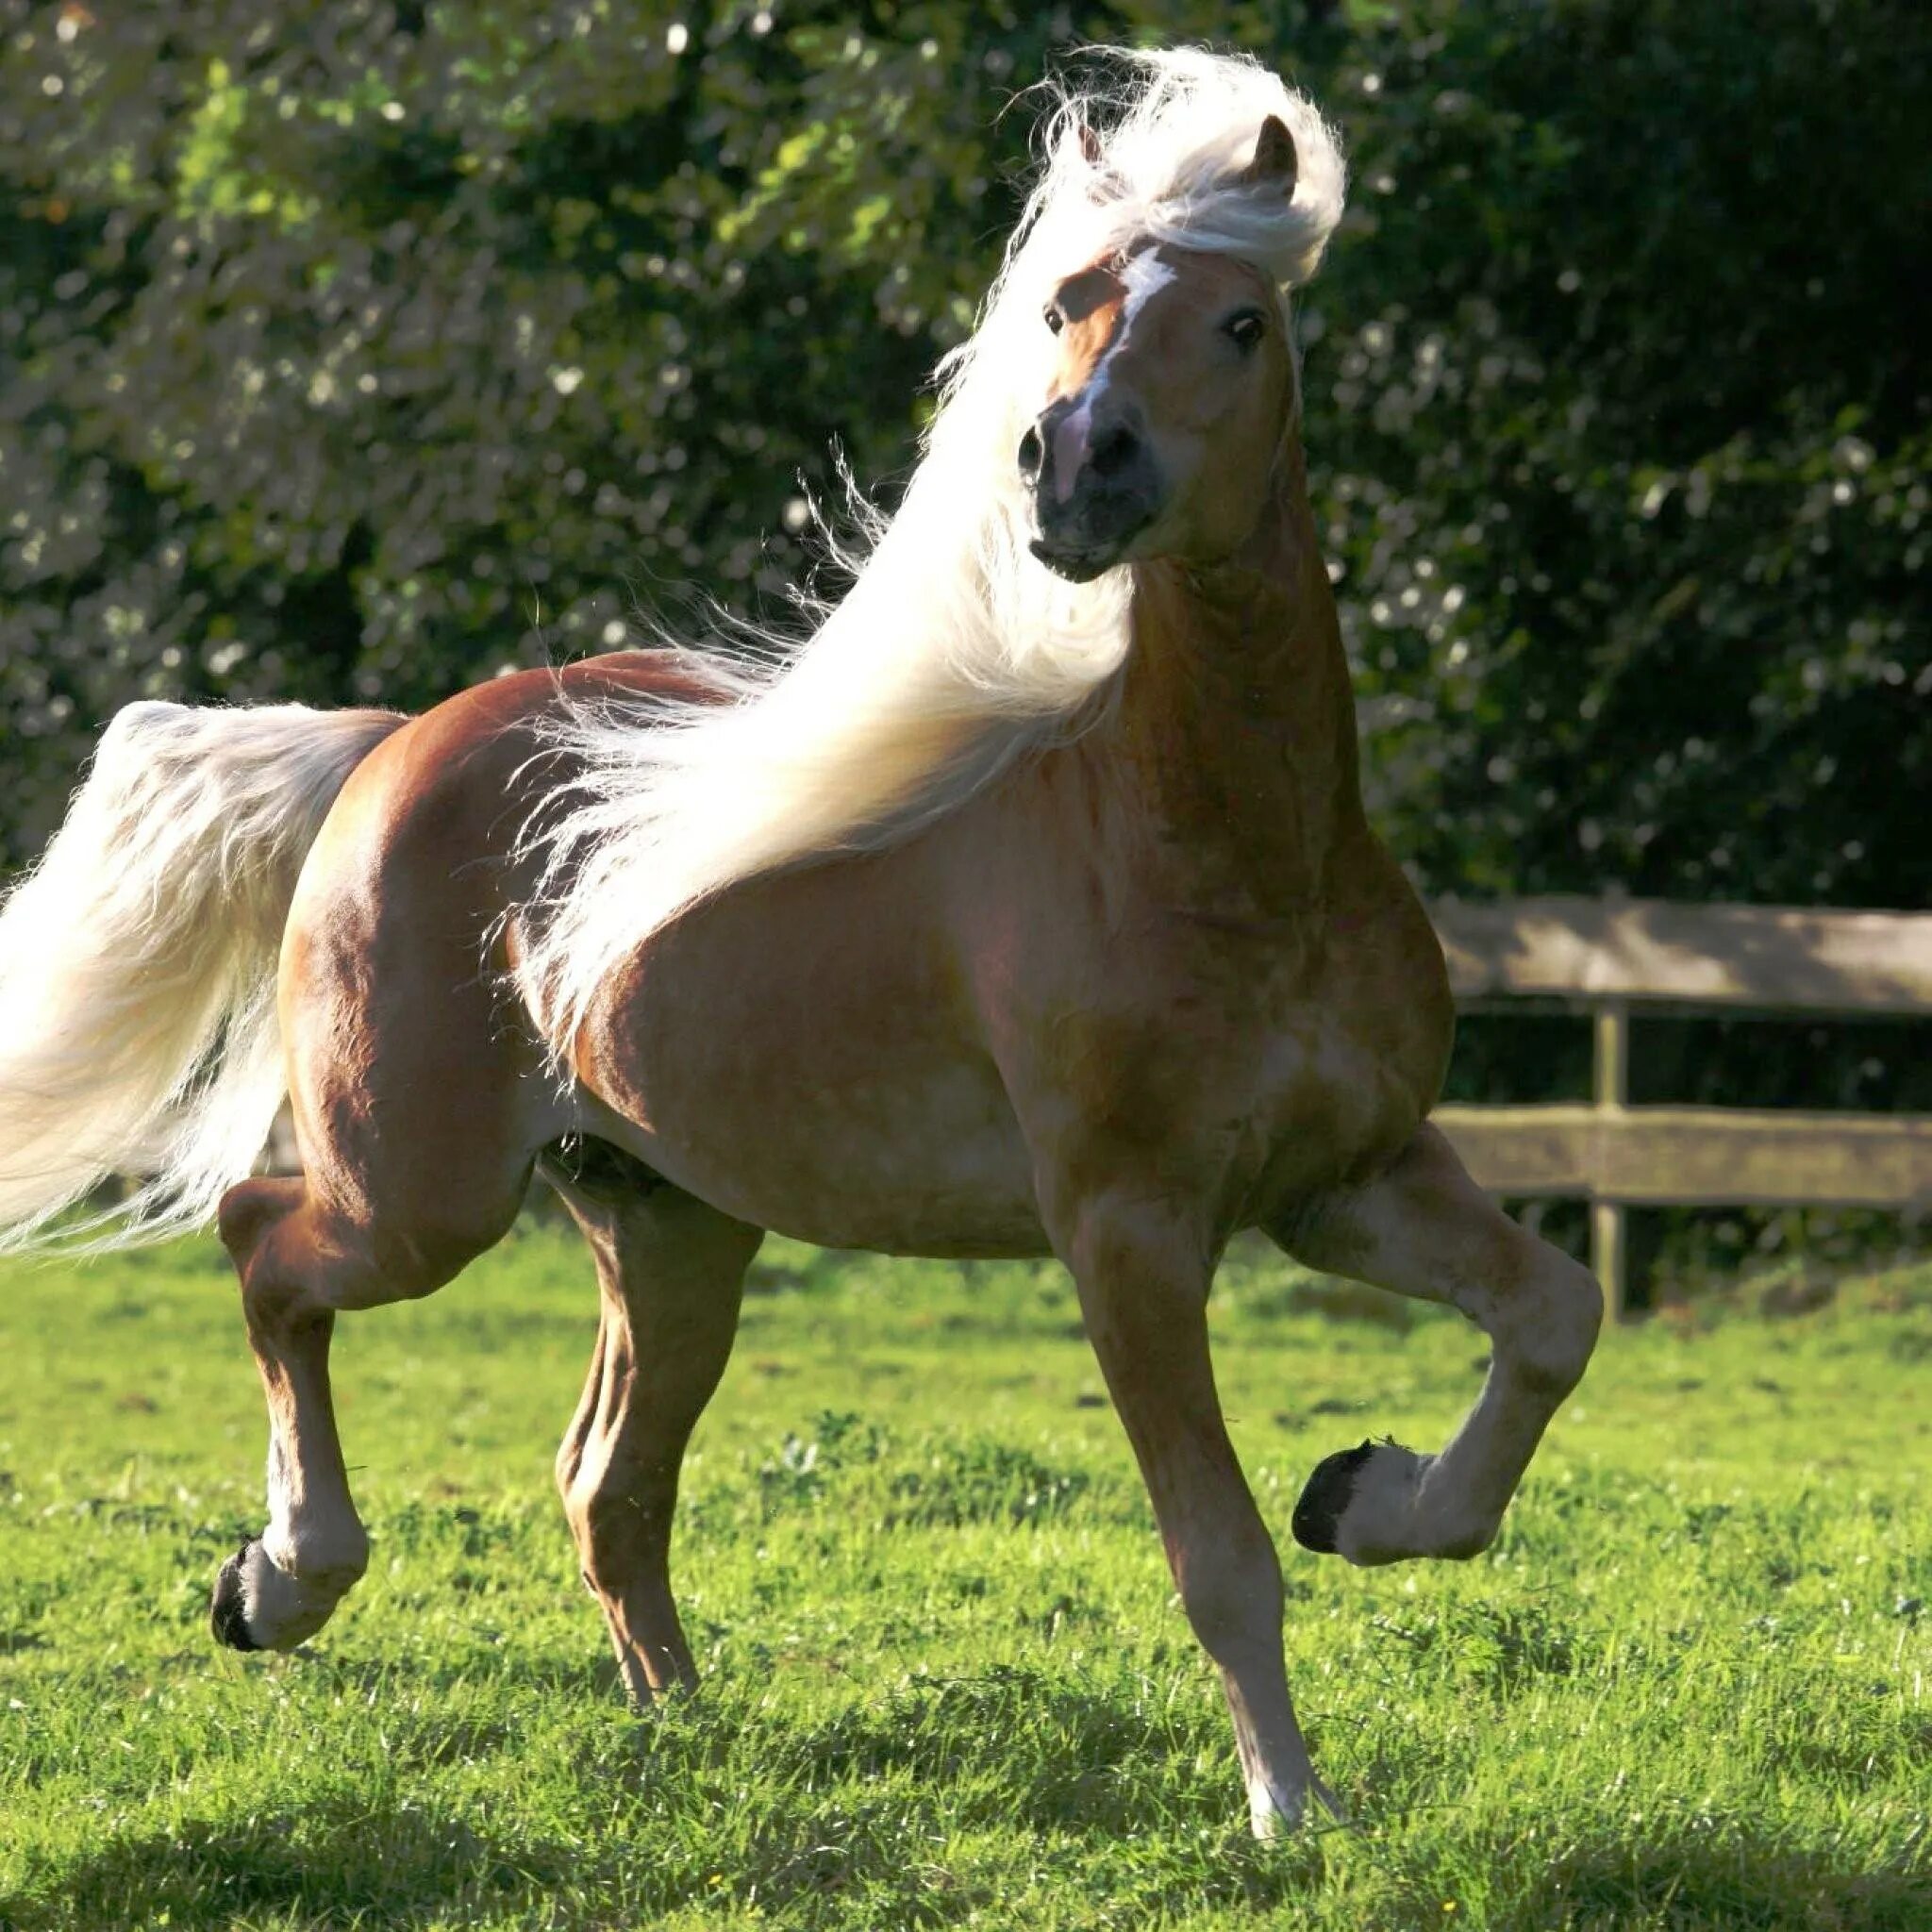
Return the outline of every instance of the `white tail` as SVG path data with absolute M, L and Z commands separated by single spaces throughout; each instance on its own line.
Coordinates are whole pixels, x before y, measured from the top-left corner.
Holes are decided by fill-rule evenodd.
M 120 711 L 102 739 L 87 779 L 43 858 L 0 905 L 0 1251 L 56 1245 L 119 1246 L 200 1224 L 258 1158 L 285 1088 L 275 994 L 279 944 L 301 864 L 350 771 L 404 719 L 376 711 L 320 712 L 299 706 L 212 710 L 145 701 Z M 137 1175 L 140 1183 L 121 1204 L 72 1224 L 55 1219 L 117 1172 Z

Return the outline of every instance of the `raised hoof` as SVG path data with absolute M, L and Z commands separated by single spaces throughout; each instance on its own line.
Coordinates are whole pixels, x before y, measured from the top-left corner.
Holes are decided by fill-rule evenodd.
M 1374 1452 L 1375 1444 L 1366 1439 L 1358 1447 L 1330 1455 L 1315 1468 L 1305 1486 L 1291 1517 L 1291 1531 L 1297 1542 L 1313 1553 L 1338 1554 L 1337 1527 L 1352 1497 L 1358 1472 Z
M 242 1569 L 254 1540 L 244 1536 L 237 1552 L 225 1560 L 218 1574 L 211 1599 L 209 1616 L 210 1628 L 217 1641 L 237 1651 L 253 1652 L 262 1648 L 250 1634 L 244 1607 Z

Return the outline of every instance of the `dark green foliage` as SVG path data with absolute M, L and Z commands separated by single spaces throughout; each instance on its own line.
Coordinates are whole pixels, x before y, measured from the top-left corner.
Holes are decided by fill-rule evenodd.
M 1670 896 L 1916 904 L 1928 882 L 1923 836 L 1900 800 L 1931 775 L 1923 534 L 1926 397 L 1904 263 L 1922 248 L 1930 176 L 1917 120 L 1928 42 L 1922 9 L 1599 6 L 1538 9 L 1392 50 L 1357 158 L 1375 238 L 1340 259 L 1334 293 L 1351 326 L 1309 436 L 1339 461 L 1337 546 L 1357 575 L 1349 607 L 1366 687 L 1409 699 L 1411 716 L 1380 749 L 1391 829 L 1436 884 L 1476 891 L 1600 889 L 1607 881 Z M 1445 624 L 1446 584 L 1464 596 Z
M 688 586 L 738 604 L 777 598 L 799 575 L 797 472 L 824 482 L 833 438 L 887 491 L 911 459 L 923 375 L 968 325 L 1012 215 L 1030 113 L 1001 107 L 1072 41 L 1213 36 L 1277 58 L 1342 121 L 1356 160 L 1355 213 L 1306 309 L 1309 449 L 1370 720 L 1376 803 L 1398 845 L 1437 890 L 1629 889 L 1680 895 L 1907 904 L 1925 889 L 1923 831 L 1902 801 L 1930 782 L 1924 600 L 1926 397 L 1908 271 L 1925 243 L 1927 18 L 1920 6 L 1449 5 L 1133 4 L 1071 7 L 558 4 L 58 7 L 8 0 L 0 98 L 0 699 L 10 746 L 0 833 L 16 862 L 44 836 L 101 719 L 135 693 L 424 702 L 508 663 L 599 646 L 635 599 L 675 609 Z

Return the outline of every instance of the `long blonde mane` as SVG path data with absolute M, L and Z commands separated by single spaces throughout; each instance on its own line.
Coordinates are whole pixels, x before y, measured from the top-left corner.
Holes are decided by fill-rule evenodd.
M 1058 281 L 1085 263 L 1145 239 L 1235 257 L 1262 268 L 1284 291 L 1310 276 L 1341 213 L 1345 175 L 1338 142 L 1311 103 L 1247 58 L 1188 50 L 1098 53 L 1099 84 L 1074 92 L 1056 85 L 1041 127 L 1042 167 L 973 338 L 941 364 L 941 394 L 919 467 L 891 519 L 864 510 L 850 588 L 801 644 L 756 632 L 750 655 L 662 646 L 717 692 L 720 703 L 645 696 L 570 708 L 552 741 L 581 772 L 526 835 L 543 863 L 518 974 L 555 1050 L 565 1056 L 602 983 L 641 942 L 694 904 L 740 880 L 817 855 L 877 845 L 953 808 L 1024 753 L 1071 730 L 1102 701 L 1127 652 L 1130 572 L 1122 567 L 1081 588 L 1058 580 L 1029 555 L 1027 508 L 1014 452 L 1048 385 L 1051 341 L 1041 315 Z M 1299 158 L 1294 195 L 1239 181 L 1269 115 L 1290 127 Z

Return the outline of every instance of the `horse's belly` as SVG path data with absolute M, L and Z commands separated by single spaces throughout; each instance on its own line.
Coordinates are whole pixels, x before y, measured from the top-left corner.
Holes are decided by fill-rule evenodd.
M 740 1219 L 818 1245 L 929 1256 L 1008 1256 L 1046 1252 L 1024 1146 L 1009 1115 L 1000 1119 L 958 1074 L 902 1078 L 888 1091 L 813 1080 L 808 1061 L 766 1069 L 755 1091 L 724 1107 L 675 1078 L 653 1081 L 611 1135 L 675 1185 Z
M 741 1220 L 822 1245 L 924 1255 L 1035 1255 L 1048 1250 L 1036 1205 L 1030 1158 L 1003 1084 L 945 971 L 943 948 L 924 942 L 916 919 L 882 930 L 876 915 L 844 922 L 800 917 L 811 896 L 782 879 L 699 915 L 668 934 L 636 974 L 587 1070 L 595 1103 L 586 1126 L 618 1141 L 677 1186 Z

